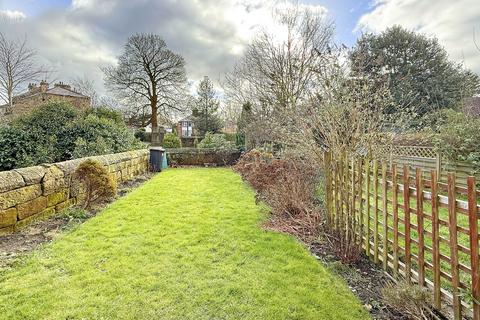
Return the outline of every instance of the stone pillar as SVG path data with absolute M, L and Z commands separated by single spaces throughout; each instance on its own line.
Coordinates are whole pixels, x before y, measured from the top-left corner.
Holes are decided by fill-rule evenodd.
M 151 146 L 157 147 L 158 146 L 162 146 L 164 138 L 165 130 L 162 126 L 160 126 L 156 128 L 152 128 L 151 137 Z

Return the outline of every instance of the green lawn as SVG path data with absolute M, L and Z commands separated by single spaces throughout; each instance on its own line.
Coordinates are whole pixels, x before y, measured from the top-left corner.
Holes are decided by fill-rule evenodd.
M 265 217 L 265 210 L 255 204 L 253 191 L 230 169 L 171 169 L 156 176 L 144 185 L 111 205 L 97 216 L 22 260 L 10 270 L 0 272 L 0 319 L 368 319 L 369 315 L 340 279 L 330 274 L 293 237 L 264 230 L 259 226 Z

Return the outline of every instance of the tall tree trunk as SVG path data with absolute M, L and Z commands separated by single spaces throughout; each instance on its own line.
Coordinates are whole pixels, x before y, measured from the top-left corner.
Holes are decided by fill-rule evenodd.
M 158 102 L 157 98 L 158 99 L 156 95 L 154 95 L 150 98 L 151 112 L 151 130 L 152 128 L 151 137 L 151 145 L 154 146 L 161 146 L 162 143 L 158 126 L 158 108 L 157 104 Z

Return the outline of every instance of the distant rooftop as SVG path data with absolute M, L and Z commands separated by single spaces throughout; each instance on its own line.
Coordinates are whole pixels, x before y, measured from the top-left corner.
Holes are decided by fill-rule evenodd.
M 53 87 L 49 88 L 49 84 L 45 81 L 43 81 L 38 85 L 31 83 L 28 86 L 28 91 L 14 97 L 21 99 L 32 96 L 40 94 L 49 94 L 63 96 L 67 96 L 79 98 L 89 98 L 79 92 L 78 92 L 69 85 L 62 82 L 55 83 Z

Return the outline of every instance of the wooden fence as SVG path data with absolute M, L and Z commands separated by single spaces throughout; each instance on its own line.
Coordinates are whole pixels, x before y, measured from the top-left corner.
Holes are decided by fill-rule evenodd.
M 398 166 L 408 165 L 412 169 L 421 168 L 425 178 L 428 178 L 431 170 L 437 170 L 439 181 L 446 183 L 448 182 L 448 173 L 455 172 L 457 184 L 463 187 L 467 187 L 467 178 L 475 174 L 475 169 L 471 162 L 463 161 L 450 161 L 446 159 L 432 147 L 422 146 L 387 145 L 379 148 L 379 156 L 387 161 L 391 166 L 394 162 Z
M 384 270 L 391 274 L 394 278 L 416 283 L 431 290 L 435 309 L 452 312 L 454 319 L 460 319 L 464 316 L 480 319 L 479 235 L 478 228 L 480 192 L 476 190 L 475 177 L 467 177 L 467 187 L 459 186 L 454 173 L 447 174 L 447 183 L 439 182 L 437 170 L 430 170 L 428 179 L 419 167 L 412 173 L 408 165 L 400 166 L 383 161 L 358 159 L 352 160 L 345 156 L 337 159 L 327 152 L 325 156 L 326 174 L 326 198 L 328 214 L 327 221 L 331 227 L 355 234 L 359 245 L 374 262 L 382 265 Z

